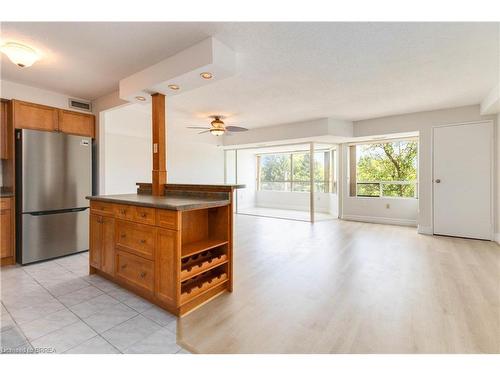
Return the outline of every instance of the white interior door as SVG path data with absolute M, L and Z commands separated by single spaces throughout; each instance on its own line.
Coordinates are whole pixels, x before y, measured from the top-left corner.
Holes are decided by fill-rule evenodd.
M 492 239 L 492 151 L 493 127 L 491 122 L 477 123 L 438 127 L 433 129 L 433 165 L 434 233 L 444 235 L 482 239 Z

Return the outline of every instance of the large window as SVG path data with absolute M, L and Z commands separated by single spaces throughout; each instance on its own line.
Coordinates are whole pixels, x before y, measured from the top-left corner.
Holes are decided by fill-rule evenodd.
M 289 152 L 287 153 L 277 153 L 261 154 L 257 155 L 257 181 L 258 190 L 264 190 L 290 192 L 310 192 L 310 152 Z M 334 163 L 334 151 L 327 150 L 314 152 L 314 185 L 315 191 L 324 192 L 335 192 L 336 186 L 333 167 Z
M 381 143 L 361 144 L 350 146 L 350 195 L 361 197 L 384 197 L 417 198 L 418 190 L 417 182 L 418 162 L 417 151 L 418 153 L 418 141 L 415 139 L 405 139 Z

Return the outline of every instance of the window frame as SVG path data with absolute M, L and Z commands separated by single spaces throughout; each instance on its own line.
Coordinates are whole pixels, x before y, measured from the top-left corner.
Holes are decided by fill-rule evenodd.
M 347 184 L 347 197 L 353 199 L 388 199 L 419 200 L 419 165 L 420 145 L 418 136 L 412 136 L 410 137 L 403 137 L 382 139 L 378 140 L 376 139 L 359 142 L 348 143 L 347 146 L 348 163 L 347 168 L 347 176 L 346 180 Z M 380 195 L 378 196 L 362 196 L 357 195 L 357 186 L 359 182 L 357 180 L 357 153 L 351 150 L 356 150 L 356 146 L 363 145 L 367 145 L 391 143 L 401 142 L 402 141 L 413 141 L 417 144 L 416 167 L 416 179 L 411 181 L 400 181 L 396 180 L 392 181 L 379 180 L 369 181 L 361 181 L 367 184 L 371 183 L 375 184 L 379 184 L 379 189 L 382 194 L 383 190 L 383 184 L 387 185 L 410 184 L 415 186 L 415 194 L 411 197 L 389 196 Z M 352 175 L 354 173 L 355 178 L 353 184 Z M 351 194 L 355 188 L 355 195 Z M 353 158 L 356 162 L 352 163 Z
M 294 160 L 293 155 L 300 154 L 309 154 L 311 151 L 300 150 L 302 151 L 291 151 L 269 152 L 256 154 L 256 191 L 269 191 L 285 193 L 301 193 L 310 194 L 310 191 L 293 191 L 294 183 L 310 183 L 312 176 L 313 184 L 322 183 L 329 189 L 322 191 L 315 190 L 315 192 L 330 194 L 336 194 L 337 185 L 338 185 L 337 181 L 335 180 L 334 165 L 335 160 L 331 159 L 334 157 L 334 150 L 330 149 L 321 149 L 319 150 L 314 150 L 314 156 L 317 154 L 323 154 L 324 175 L 322 179 L 317 180 L 311 175 L 309 170 L 309 178 L 306 180 L 297 180 L 293 179 L 294 174 L 293 171 Z M 276 181 L 262 181 L 261 177 L 262 175 L 261 171 L 262 165 L 261 160 L 262 156 L 269 155 L 284 155 L 282 154 L 289 155 L 290 159 L 290 173 L 291 178 L 290 180 Z M 289 184 L 290 188 L 289 190 L 272 190 L 262 189 L 262 182 L 275 182 Z

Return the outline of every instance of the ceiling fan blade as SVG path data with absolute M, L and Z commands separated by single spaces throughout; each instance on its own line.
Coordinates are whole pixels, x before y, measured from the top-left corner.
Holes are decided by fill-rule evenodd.
M 186 128 L 191 129 L 210 129 L 209 127 L 205 126 L 189 126 Z
M 210 132 L 210 129 L 206 130 L 196 133 L 198 134 L 202 134 Z
M 248 131 L 248 129 L 243 127 L 235 126 L 226 126 L 226 130 L 233 132 L 241 132 Z

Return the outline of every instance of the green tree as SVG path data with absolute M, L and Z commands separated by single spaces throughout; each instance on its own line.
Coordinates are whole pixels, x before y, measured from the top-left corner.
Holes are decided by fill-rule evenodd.
M 310 190 L 310 185 L 309 181 L 310 175 L 310 159 L 308 151 L 303 153 L 288 153 L 268 154 L 260 156 L 260 169 L 261 188 L 267 190 L 290 190 L 290 184 L 282 182 L 294 180 L 293 191 L 302 191 L 306 192 Z M 324 167 L 324 152 L 316 152 L 314 162 L 314 177 L 315 181 L 320 182 L 324 188 L 324 176 L 325 172 Z
M 415 181 L 417 178 L 417 152 L 418 146 L 416 141 L 400 141 L 396 142 L 375 144 L 357 146 L 357 153 L 359 153 L 359 158 L 357 164 L 357 181 Z M 409 197 L 414 196 L 415 185 L 386 184 L 384 187 L 384 196 L 390 196 Z M 359 195 L 373 195 L 373 190 L 378 189 L 378 185 L 373 184 L 360 188 L 366 192 Z

